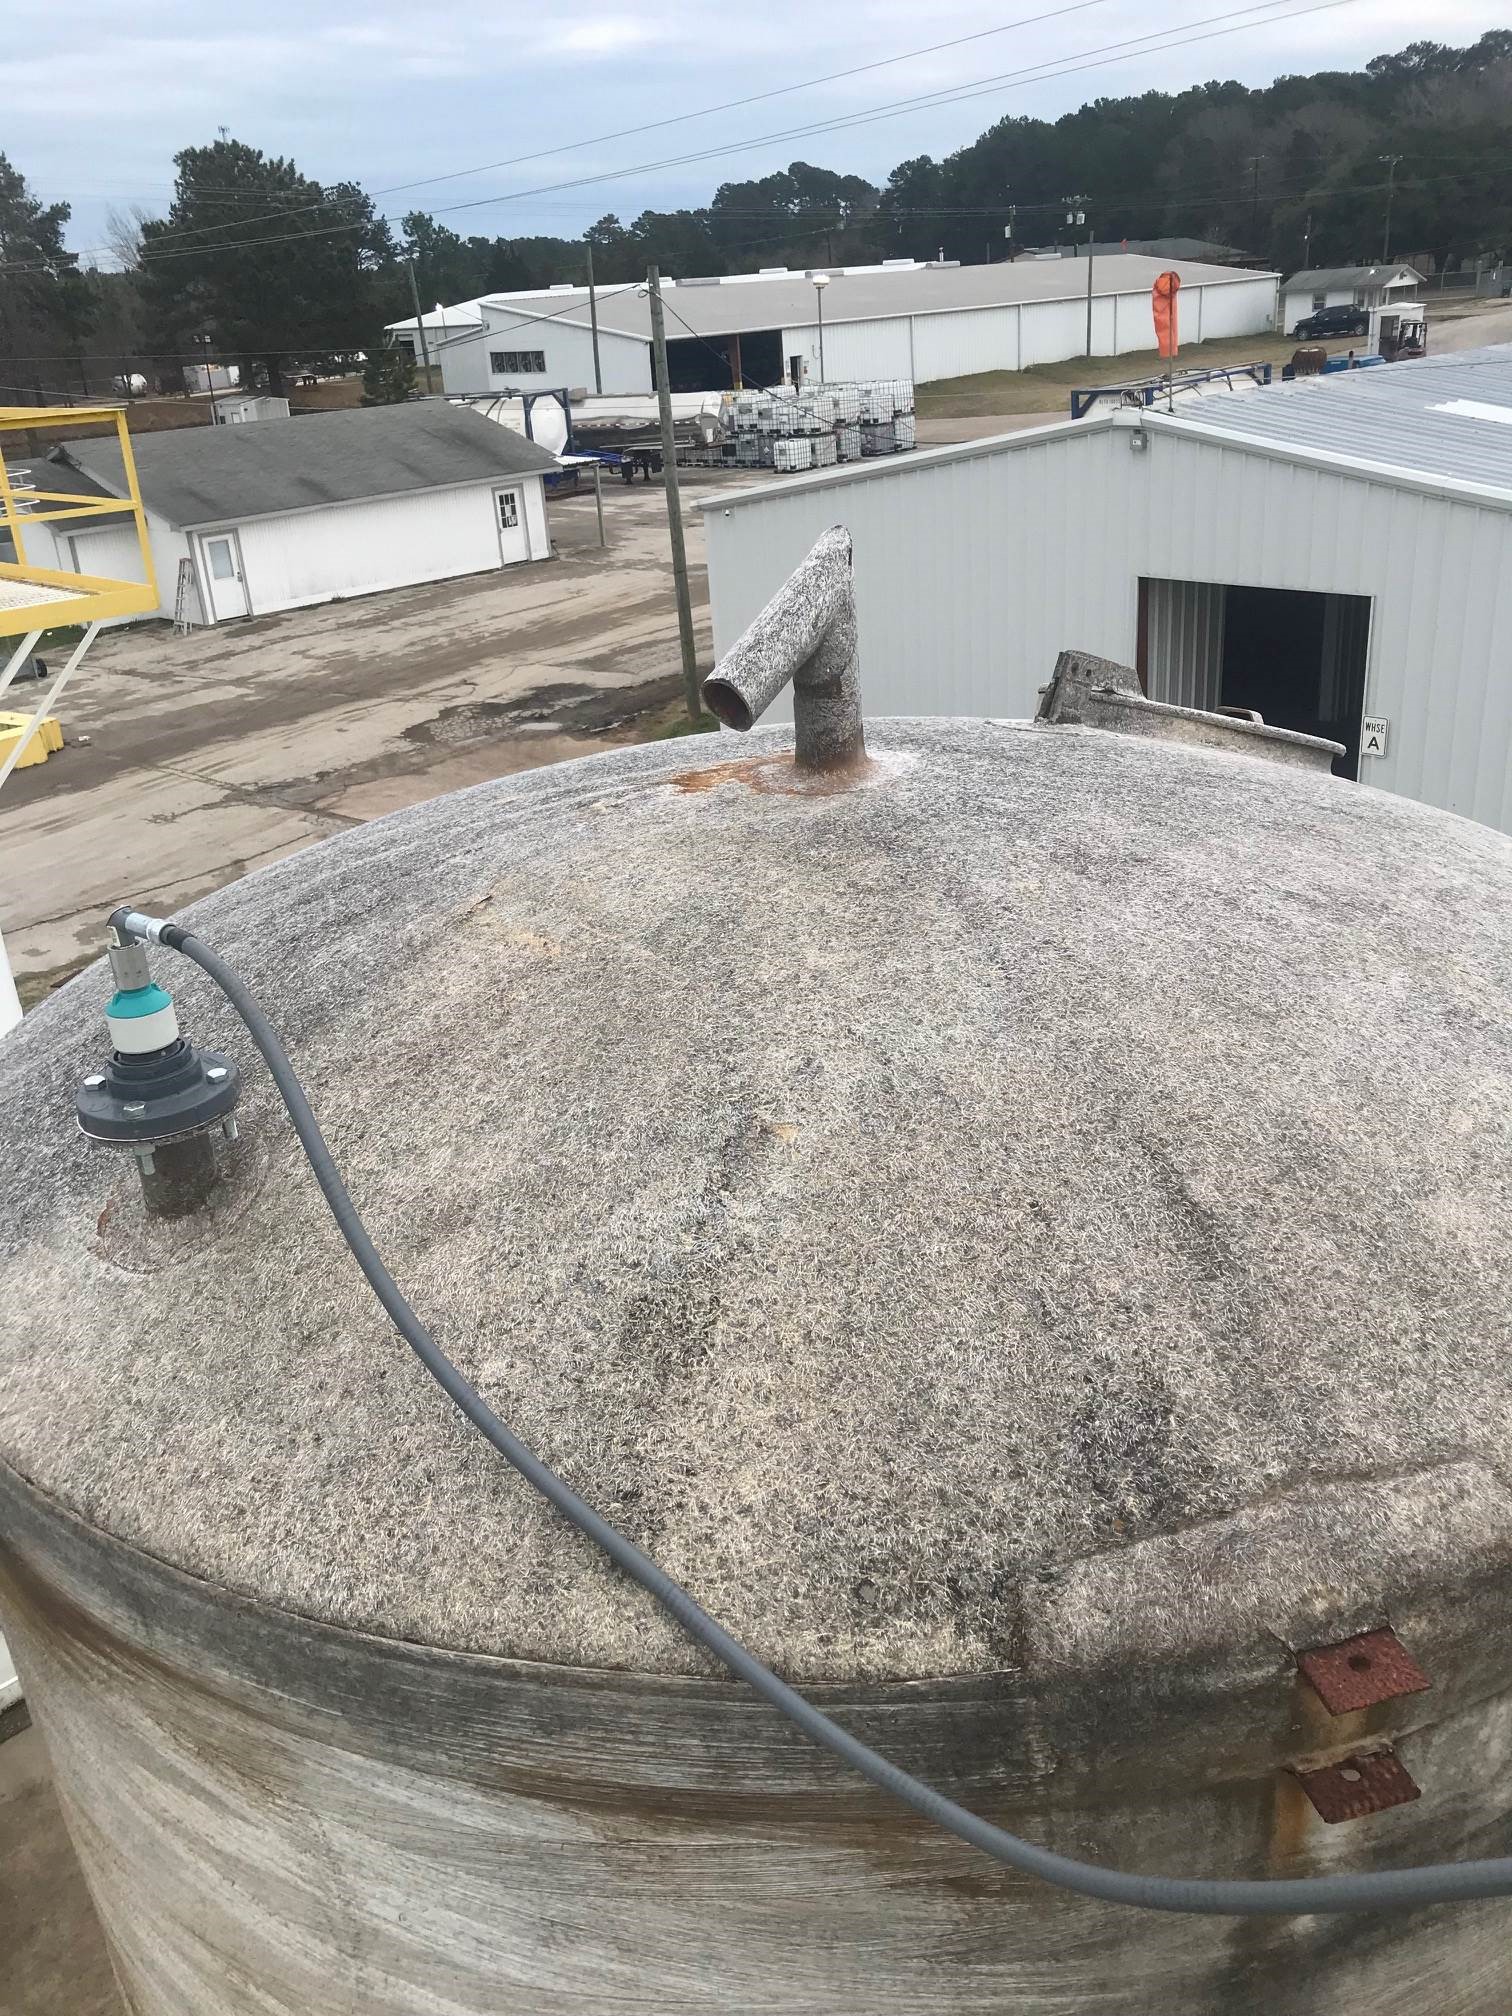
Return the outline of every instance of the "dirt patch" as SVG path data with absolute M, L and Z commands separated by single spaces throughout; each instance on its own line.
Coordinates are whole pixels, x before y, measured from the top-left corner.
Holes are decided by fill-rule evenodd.
M 1030 413 L 1052 413 L 1069 418 L 1071 390 L 1157 376 L 1167 367 L 1154 349 L 1108 357 L 1069 359 L 1016 371 L 999 371 L 928 383 L 917 388 L 916 400 L 919 419 L 1003 416 Z M 1287 335 L 1263 334 L 1183 345 L 1175 366 L 1177 371 L 1240 367 L 1251 362 L 1269 362 L 1275 369 L 1288 362 L 1299 345 Z M 1362 339 L 1357 337 L 1323 345 L 1334 355 L 1362 347 Z
M 657 714 L 682 698 L 679 675 L 669 675 L 626 688 L 606 690 L 579 683 L 548 683 L 510 700 L 467 702 L 445 708 L 432 719 L 410 725 L 404 732 L 405 739 L 423 746 L 458 747 L 540 726 L 549 726 L 568 736 L 586 737 L 627 729 L 649 714 Z
M 103 946 L 103 925 L 100 932 L 101 944 L 45 970 L 23 973 L 16 978 L 17 990 L 23 1011 L 28 1010 L 62 986 L 99 956 Z

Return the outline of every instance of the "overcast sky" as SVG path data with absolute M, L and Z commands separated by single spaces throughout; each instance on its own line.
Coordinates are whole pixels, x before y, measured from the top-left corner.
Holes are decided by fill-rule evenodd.
M 67 0 L 67 4 L 7 8 L 1 148 L 43 196 L 74 205 L 73 246 L 84 253 L 100 246 L 109 205 L 167 209 L 175 149 L 212 140 L 219 127 L 325 182 L 352 177 L 376 194 L 385 213 L 425 207 L 465 234 L 578 233 L 597 217 L 706 201 L 721 180 L 754 177 L 799 158 L 882 182 L 895 162 L 920 153 L 947 154 L 1008 113 L 1053 117 L 1089 99 L 1226 77 L 1259 84 L 1284 73 L 1355 65 L 1425 33 L 1420 0 L 1350 0 L 1298 15 L 1299 0 L 1248 12 L 1260 24 L 1213 37 L 1214 16 L 1237 10 L 1239 0 L 1100 0 L 950 49 L 712 116 L 609 140 L 599 137 L 1040 15 L 1064 0 L 994 0 L 920 7 L 915 0 L 768 0 L 756 7 L 562 0 L 522 7 L 509 0 L 267 0 L 231 11 L 188 0 Z M 1210 38 L 1054 76 L 999 84 L 966 102 L 913 110 L 846 130 L 765 140 L 788 129 L 881 110 L 899 100 L 1048 64 L 1093 63 L 1096 50 L 1154 32 Z M 1462 44 L 1507 21 L 1507 0 L 1437 0 L 1425 28 L 1436 40 Z M 637 172 L 579 189 L 481 201 L 624 168 Z M 718 147 L 717 158 L 657 168 L 642 165 Z M 398 186 L 539 154 L 427 187 Z

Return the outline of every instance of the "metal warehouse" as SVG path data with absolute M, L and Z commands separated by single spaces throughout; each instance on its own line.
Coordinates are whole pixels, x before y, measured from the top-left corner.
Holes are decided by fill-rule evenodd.
M 542 479 L 560 465 L 538 445 L 467 410 L 431 401 L 234 427 L 190 428 L 132 437 L 160 602 L 149 614 L 193 624 L 213 623 L 488 570 L 549 554 Z M 134 523 L 90 517 L 79 527 L 66 521 L 28 529 L 31 560 L 69 572 L 139 581 L 145 578 Z M 30 469 L 40 488 L 94 498 L 125 496 L 121 449 L 109 440 L 72 441 Z
M 1082 355 L 1087 347 L 1088 261 L 1056 258 L 971 266 L 891 266 L 664 282 L 671 388 L 688 392 L 775 383 L 795 373 L 831 380 L 904 379 L 922 382 L 995 370 L 1014 370 Z M 511 388 L 594 387 L 594 336 L 587 288 L 558 286 L 544 293 L 487 296 L 425 318 L 427 342 L 448 394 L 477 395 Z M 1183 342 L 1266 332 L 1275 322 L 1279 276 L 1184 261 L 1121 255 L 1091 260 L 1092 351 L 1100 356 L 1154 349 L 1150 290 L 1161 271 L 1180 274 Z M 650 307 L 642 287 L 623 285 L 597 289 L 599 376 L 608 395 L 652 391 Z M 391 324 L 394 340 L 416 344 L 416 323 Z M 820 293 L 815 279 L 824 282 L 821 370 Z
M 1136 666 L 1150 698 L 1192 707 L 1253 709 L 1271 723 L 1343 742 L 1338 768 L 1351 777 L 1512 831 L 1512 685 L 1507 675 L 1512 619 L 1512 346 L 1311 379 L 1168 411 L 1141 408 L 706 500 L 715 647 L 723 653 L 828 525 L 851 530 L 869 709 L 877 713 L 1030 716 L 1060 649 L 1073 645 Z

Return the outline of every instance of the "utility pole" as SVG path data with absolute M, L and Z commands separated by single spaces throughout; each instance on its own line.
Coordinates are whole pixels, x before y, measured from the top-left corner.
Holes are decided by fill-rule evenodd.
M 703 713 L 699 685 L 680 498 L 663 307 L 658 266 L 651 265 L 647 275 L 664 469 L 664 480 L 677 609 L 685 698 L 690 721 L 699 722 Z
M 1090 224 L 1086 243 L 1087 271 L 1086 325 L 1085 355 L 1089 360 L 1093 354 L 1093 240 Z M 1074 230 L 1087 222 L 1084 206 L 1089 199 L 1085 194 L 1074 194 L 1063 199 L 1067 206 L 1066 223 Z
M 1388 188 L 1383 235 L 1382 264 L 1388 263 L 1390 256 L 1391 225 L 1394 196 L 1395 169 L 1403 157 L 1399 154 L 1378 156 L 1382 163 L 1388 166 Z
M 593 259 L 593 249 L 591 239 L 585 239 L 587 254 L 587 279 L 589 300 L 595 391 L 600 397 L 603 391 L 601 370 Z
M 421 309 L 414 259 L 407 256 L 406 261 L 412 300 L 416 317 L 418 337 L 421 349 L 426 376 L 425 390 L 428 395 L 432 390 L 431 377 L 431 363 L 426 330 Z
M 1258 250 L 1259 171 L 1265 157 L 1262 153 L 1251 157 L 1252 178 L 1251 221 L 1250 233 L 1251 241 L 1250 251 L 1252 255 Z
M 1313 223 L 1312 213 L 1310 210 L 1307 214 L 1304 232 L 1304 242 L 1302 264 L 1303 270 L 1310 270 L 1310 248 Z
M 205 358 L 206 388 L 209 399 L 210 421 L 212 426 L 217 424 L 217 408 L 213 378 L 215 366 L 211 360 L 212 347 L 214 339 L 209 333 L 205 333 L 199 339 L 205 346 L 204 354 Z

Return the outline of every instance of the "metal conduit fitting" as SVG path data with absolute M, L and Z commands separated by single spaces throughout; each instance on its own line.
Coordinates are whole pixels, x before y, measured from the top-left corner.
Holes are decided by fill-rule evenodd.
M 724 725 L 742 732 L 749 730 L 791 680 L 794 694 L 795 764 L 800 770 L 823 772 L 860 766 L 866 758 L 861 705 L 851 537 L 843 526 L 827 530 L 706 679 L 701 687 L 705 705 Z

